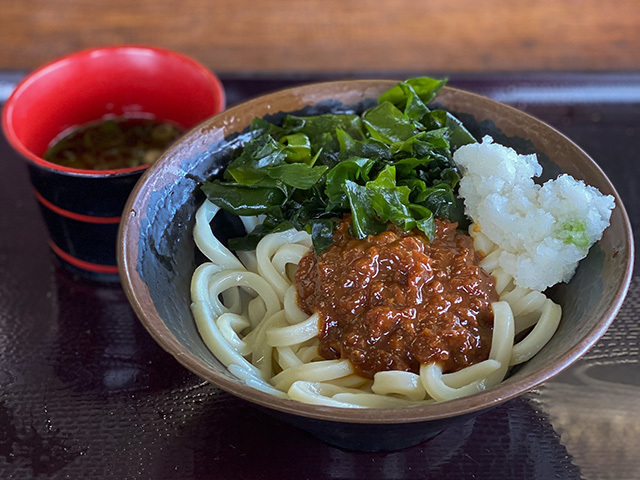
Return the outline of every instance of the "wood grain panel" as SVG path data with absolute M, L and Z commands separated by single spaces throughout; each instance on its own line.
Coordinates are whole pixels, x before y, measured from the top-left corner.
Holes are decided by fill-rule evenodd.
M 396 0 L 376 1 L 354 0 L 186 0 L 167 2 L 159 0 L 0 0 L 0 69 L 28 69 L 75 50 L 101 45 L 130 43 L 162 46 L 191 55 L 217 72 L 315 72 L 436 71 L 440 72 L 538 70 L 640 70 L 640 5 L 637 0 L 483 0 Z

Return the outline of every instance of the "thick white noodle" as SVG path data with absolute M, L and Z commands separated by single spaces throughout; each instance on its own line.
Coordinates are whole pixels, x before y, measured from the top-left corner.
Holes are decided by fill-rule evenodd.
M 237 269 L 244 270 L 244 267 L 237 257 L 226 248 L 214 235 L 210 227 L 210 223 L 218 211 L 218 207 L 208 200 L 205 200 L 203 204 L 196 212 L 196 219 L 194 229 L 194 239 L 196 244 L 200 250 L 210 261 L 224 269 Z
M 238 217 L 241 221 L 247 233 L 251 233 L 256 227 L 262 223 L 264 219 L 264 215 L 260 215 L 256 216 L 240 216 Z
M 274 347 L 267 342 L 267 333 L 268 329 L 286 324 L 286 320 L 282 311 L 279 311 L 264 320 L 251 332 L 245 337 L 245 341 L 250 345 L 252 363 L 258 367 L 262 373 L 263 378 L 272 378 L 274 373 L 273 356 Z
M 195 271 L 192 283 L 192 296 L 193 302 L 191 306 L 198 330 L 206 346 L 210 349 L 217 359 L 227 367 L 232 364 L 237 364 L 251 371 L 258 373 L 258 369 L 250 363 L 229 344 L 224 337 L 215 323 L 220 314 L 214 313 L 210 301 L 205 297 L 208 297 L 208 288 L 202 288 L 203 278 L 206 278 L 212 266 L 211 264 L 204 264 L 199 267 Z
M 494 315 L 494 320 L 491 349 L 488 358 L 500 363 L 500 367 L 495 371 L 486 376 L 484 382 L 486 387 L 492 386 L 501 382 L 504 378 L 507 372 L 508 368 L 514 341 L 514 319 L 512 311 L 509 304 L 505 301 L 493 302 L 492 307 Z
M 498 267 L 498 261 L 501 253 L 498 249 L 489 254 L 481 260 L 480 265 L 485 271 L 490 272 L 494 270 Z
M 209 301 L 214 312 L 219 315 L 231 310 L 223 304 L 219 297 L 227 289 L 240 286 L 248 288 L 256 292 L 264 303 L 266 309 L 265 318 L 280 310 L 280 304 L 276 295 L 268 282 L 261 276 L 252 272 L 244 271 L 226 270 L 209 276 Z
M 370 392 L 371 390 L 372 381 L 360 376 L 356 374 L 352 374 L 347 376 L 331 380 L 325 381 L 324 383 L 332 384 L 332 385 L 341 387 L 358 389 L 362 391 Z
M 302 360 L 298 357 L 291 347 L 287 346 L 282 347 L 276 347 L 277 358 L 277 362 L 280 367 L 284 370 L 301 365 L 303 364 Z
M 511 353 L 510 364 L 515 365 L 527 361 L 539 352 L 549 341 L 557 329 L 561 319 L 562 311 L 560 306 L 548 299 L 544 305 L 540 319 L 526 337 L 514 346 Z
M 222 335 L 232 348 L 233 348 L 240 354 L 244 356 L 250 354 L 250 347 L 240 338 L 239 333 L 250 326 L 250 322 L 243 316 L 232 313 L 224 313 L 218 317 L 216 324 Z
M 267 282 L 257 274 L 245 271 L 224 270 L 220 272 L 217 264 L 205 263 L 196 269 L 192 282 L 191 294 L 193 303 L 191 307 L 195 317 L 198 330 L 207 346 L 226 367 L 233 363 L 253 369 L 257 368 L 250 363 L 230 345 L 216 324 L 216 320 L 222 315 L 230 311 L 219 299 L 222 292 L 230 288 L 241 286 L 250 288 L 259 294 L 267 307 L 265 311 L 275 313 L 279 308 L 279 304 L 276 294 Z
M 364 408 L 356 404 L 338 401 L 332 398 L 335 394 L 345 393 L 345 389 L 331 384 L 305 381 L 297 381 L 292 384 L 287 393 L 290 398 L 305 403 L 310 403 L 320 405 L 344 408 Z
M 318 314 L 314 314 L 305 321 L 297 324 L 271 328 L 266 332 L 267 336 L 267 342 L 271 345 L 276 347 L 291 346 L 305 342 L 318 336 L 319 332 L 318 324 L 319 320 Z
M 510 292 L 514 287 L 513 281 L 513 277 L 505 272 L 500 266 L 492 271 L 487 272 L 491 274 L 495 281 L 495 285 L 496 291 L 501 297 L 504 292 Z
M 292 281 L 287 272 L 287 265 L 298 265 L 300 261 L 310 250 L 309 246 L 297 244 L 292 244 L 279 248 L 273 256 L 272 261 L 273 266 L 281 277 L 286 278 L 291 282 Z M 289 290 L 289 285 L 287 290 Z
M 317 339 L 310 345 L 298 347 L 297 354 L 301 360 L 305 363 L 313 362 L 318 360 L 322 360 L 322 357 L 318 354 L 319 340 Z
M 284 271 L 282 275 L 273 264 L 273 257 L 280 249 L 289 250 L 293 244 L 300 244 L 310 249 L 312 245 L 310 235 L 305 232 L 300 232 L 292 229 L 284 232 L 266 235 L 258 244 L 256 251 L 258 270 L 260 274 L 263 278 L 267 279 L 282 302 L 286 291 L 292 283 Z
M 287 394 L 275 388 L 256 375 L 255 372 L 242 366 L 235 364 L 228 365 L 229 372 L 236 377 L 244 381 L 246 385 L 276 396 L 282 398 L 288 398 Z
M 247 308 L 247 316 L 250 322 L 253 327 L 257 326 L 266 316 L 267 308 L 264 301 L 260 296 L 257 296 L 248 301 Z
M 496 279 L 496 288 L 501 300 L 509 304 L 513 313 L 514 321 L 514 335 L 519 335 L 532 327 L 531 331 L 522 339 L 512 347 L 509 364 L 514 365 L 527 361 L 541 350 L 553 336 L 559 325 L 562 313 L 562 308 L 541 292 L 517 286 L 513 278 L 500 267 L 496 267 L 496 260 L 502 253 L 498 246 L 485 235 L 479 225 L 473 224 L 469 227 L 469 232 L 473 239 L 475 250 L 481 250 L 486 256 L 481 263 L 484 269 Z
M 304 321 L 308 319 L 309 317 L 305 312 L 300 309 L 297 302 L 297 291 L 294 285 L 291 285 L 285 293 L 283 305 L 287 319 L 290 324 L 296 324 Z
M 434 363 L 427 365 L 422 365 L 420 369 L 420 379 L 427 393 L 436 400 L 441 401 L 450 400 L 476 393 L 496 384 L 503 380 L 507 371 L 514 339 L 514 320 L 508 303 L 500 301 L 492 304 L 494 315 L 494 325 L 492 337 L 492 344 L 488 360 L 465 368 L 451 374 L 443 374 L 441 367 Z
M 371 389 L 375 394 L 384 395 L 388 395 L 395 394 L 404 396 L 410 400 L 417 401 L 424 399 L 426 395 L 426 391 L 420 380 L 420 376 L 411 372 L 399 371 L 381 371 L 374 374 L 374 381 Z
M 230 288 L 222 292 L 222 302 L 229 311 L 238 314 L 242 314 L 243 304 L 241 296 L 241 290 L 235 286 L 234 288 Z
M 470 229 L 475 249 L 485 255 L 482 265 L 494 278 L 500 301 L 493 303 L 494 323 L 489 359 L 452 373 L 444 373 L 437 364 L 422 365 L 419 375 L 410 372 L 392 371 L 375 373 L 373 381 L 356 375 L 352 364 L 347 360 L 325 360 L 318 354 L 320 325 L 318 314 L 308 315 L 297 305 L 297 291 L 293 283 L 292 270 L 312 246 L 308 233 L 291 230 L 267 235 L 259 243 L 255 252 L 238 252 L 237 258 L 217 240 L 211 231 L 210 223 L 219 208 L 206 200 L 197 213 L 194 237 L 199 248 L 212 261 L 198 267 L 194 274 L 191 287 L 192 307 L 198 330 L 205 344 L 230 373 L 253 388 L 281 397 L 311 403 L 346 408 L 391 408 L 448 400 L 476 393 L 502 381 L 510 366 L 528 360 L 544 347 L 557 328 L 561 315 L 561 308 L 540 292 L 516 287 L 512 277 L 496 265 L 501 252 L 482 232 L 478 225 L 472 225 Z M 251 231 L 263 220 L 256 217 L 241 217 L 247 233 Z M 527 334 L 514 346 L 514 336 Z
M 245 267 L 248 270 L 255 273 L 258 273 L 257 263 L 257 259 L 255 251 L 236 251 L 238 257 Z
M 463 386 L 456 388 L 444 384 L 442 368 L 435 363 L 420 366 L 420 378 L 423 385 L 429 396 L 437 401 L 446 401 L 477 393 L 485 389 L 485 384 L 484 379 L 475 380 Z
M 302 380 L 306 381 L 319 382 L 337 379 L 354 373 L 352 364 L 347 360 L 323 360 L 309 363 L 294 367 L 284 370 L 272 378 L 272 382 L 279 390 L 287 390 L 295 381 Z
M 442 379 L 447 386 L 454 388 L 460 388 L 479 379 L 485 378 L 490 374 L 498 370 L 501 366 L 500 362 L 493 359 L 488 359 L 453 373 L 443 374 Z

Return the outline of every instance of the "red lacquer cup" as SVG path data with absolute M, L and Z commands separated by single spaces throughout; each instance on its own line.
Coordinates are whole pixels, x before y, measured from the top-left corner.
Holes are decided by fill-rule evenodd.
M 53 164 L 41 158 L 53 139 L 70 128 L 99 120 L 107 116 L 152 116 L 159 120 L 171 121 L 187 130 L 225 108 L 225 97 L 223 88 L 217 77 L 196 61 L 177 53 L 157 48 L 136 46 L 115 46 L 82 51 L 57 60 L 33 72 L 20 83 L 7 102 L 3 114 L 3 127 L 8 141 L 26 160 L 33 188 L 49 232 L 51 248 L 68 268 L 89 278 L 118 281 L 116 258 L 116 237 L 121 214 L 130 191 L 148 165 L 114 170 L 80 170 Z

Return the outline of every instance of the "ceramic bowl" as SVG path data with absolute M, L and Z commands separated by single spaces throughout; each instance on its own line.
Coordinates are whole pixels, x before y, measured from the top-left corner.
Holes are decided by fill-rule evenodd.
M 394 80 L 325 82 L 286 90 L 252 100 L 213 117 L 194 129 L 165 154 L 143 177 L 134 190 L 125 209 L 121 226 L 118 256 L 123 285 L 136 313 L 155 340 L 189 370 L 234 395 L 253 403 L 335 445 L 356 450 L 389 450 L 416 444 L 453 424 L 522 394 L 547 380 L 572 364 L 601 337 L 618 312 L 629 285 L 632 270 L 633 246 L 630 224 L 619 196 L 600 168 L 575 144 L 546 124 L 513 108 L 471 93 L 445 87 L 437 97 L 437 102 L 456 114 L 478 138 L 485 134 L 491 134 L 497 142 L 511 146 L 521 153 L 537 153 L 548 177 L 564 172 L 595 186 L 603 193 L 614 195 L 616 204 L 610 226 L 579 267 L 572 282 L 554 287 L 550 296 L 563 307 L 564 313 L 560 327 L 552 339 L 538 355 L 513 371 L 500 385 L 478 394 L 448 402 L 399 409 L 345 409 L 305 404 L 272 396 L 247 386 L 233 376 L 207 349 L 199 336 L 190 311 L 189 285 L 193 271 L 202 259 L 197 252 L 192 237 L 195 211 L 203 199 L 198 187 L 206 179 L 220 173 L 233 154 L 248 138 L 247 127 L 255 116 L 278 120 L 287 112 L 309 114 L 361 109 L 371 104 L 380 93 L 394 85 Z M 227 228 L 214 223 L 214 232 L 223 237 L 228 235 Z

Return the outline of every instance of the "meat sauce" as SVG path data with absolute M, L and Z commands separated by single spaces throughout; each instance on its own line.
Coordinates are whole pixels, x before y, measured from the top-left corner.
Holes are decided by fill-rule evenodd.
M 359 240 L 353 238 L 349 232 L 350 218 L 346 217 L 335 230 L 332 246 L 319 256 L 312 251 L 302 259 L 295 277 L 299 305 L 307 314 L 320 313 L 320 355 L 326 359 L 348 358 L 359 375 L 370 379 L 378 371 L 397 370 L 418 372 L 421 364 L 435 362 L 442 366 L 444 372 L 453 372 L 488 358 L 494 317 L 489 303 L 498 299 L 492 279 L 478 265 L 479 256 L 474 251 L 471 237 L 457 232 L 456 224 L 436 219 L 437 233 L 432 243 L 419 231 L 404 232 L 393 226 L 386 232 Z

